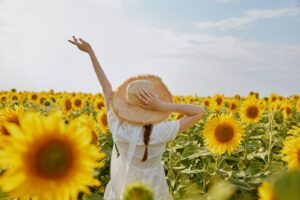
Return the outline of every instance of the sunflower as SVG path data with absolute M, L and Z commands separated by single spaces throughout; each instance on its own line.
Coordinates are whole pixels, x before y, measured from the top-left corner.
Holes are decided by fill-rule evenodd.
M 282 156 L 282 160 L 287 162 L 288 164 L 288 168 L 291 169 L 296 169 L 300 167 L 300 137 L 290 136 L 288 137 L 287 137 L 283 143 L 283 148 L 281 151 Z
M 10 100 L 13 101 L 17 101 L 17 102 L 21 100 L 21 96 L 16 92 L 12 92 L 11 94 L 10 92 Z
M 8 101 L 8 95 L 4 93 L 5 94 L 1 94 L 0 97 L 0 102 L 5 103 Z
M 256 123 L 261 119 L 264 111 L 264 107 L 263 104 L 260 103 L 260 100 L 259 100 L 254 97 L 248 97 L 243 103 L 240 110 L 240 115 L 243 122 Z
M 97 120 L 98 124 L 99 122 L 101 132 L 103 133 L 107 133 L 108 125 L 107 118 L 107 114 L 105 109 L 102 109 L 99 113 L 98 111 Z
M 270 112 L 280 110 L 281 106 L 281 102 L 279 100 L 274 102 L 269 103 L 268 107 L 268 111 Z
M 264 181 L 263 182 L 261 185 L 258 189 L 259 196 L 259 200 L 278 200 L 278 198 L 276 196 L 273 185 L 270 182 Z
M 229 102 L 228 111 L 233 112 L 234 112 L 238 111 L 239 107 L 239 101 L 235 99 L 231 99 Z
M 218 154 L 222 154 L 226 152 L 230 153 L 237 147 L 238 147 L 242 139 L 243 132 L 243 128 L 239 122 L 232 117 L 232 115 L 228 114 L 227 115 L 223 114 L 209 119 L 207 123 L 205 125 L 203 132 L 204 139 L 206 144 L 210 150 L 214 153 Z
M 96 125 L 96 123 L 91 115 L 83 114 L 78 117 L 74 119 L 74 123 L 78 125 L 79 127 L 84 126 L 88 127 L 92 133 L 92 137 L 91 144 L 99 145 L 98 140 L 98 131 Z
M 209 98 L 205 98 L 202 103 L 202 105 L 207 106 L 205 107 L 210 107 L 211 105 L 211 99 Z
M 37 103 L 39 98 L 39 94 L 34 92 L 30 93 L 29 94 L 29 99 L 28 97 L 29 102 L 33 103 Z
M 281 109 L 282 113 L 285 119 L 290 119 L 292 115 L 292 106 L 290 102 L 286 101 L 283 103 L 282 102 Z
M 212 102 L 213 105 L 212 106 L 215 110 L 219 112 L 220 109 L 224 102 L 224 95 L 222 94 L 217 94 L 213 97 Z
M 255 97 L 253 98 L 259 99 L 259 93 L 255 92 L 254 93 L 253 91 L 249 93 L 250 98 L 251 97 Z
M 72 108 L 73 106 L 74 110 L 78 110 L 82 109 L 84 105 L 84 101 L 82 97 L 82 95 L 76 95 L 72 97 Z
M 99 166 L 97 160 L 103 158 L 96 146 L 90 144 L 92 138 L 89 129 L 82 127 L 78 128 L 76 124 L 72 123 L 66 125 L 58 112 L 52 112 L 47 117 L 38 115 L 38 113 L 29 112 L 23 115 L 20 119 L 20 127 L 12 123 L 6 125 L 7 130 L 11 133 L 10 144 L 6 150 L 0 154 L 0 163 L 5 163 L 9 167 L 0 178 L 0 187 L 3 192 L 12 192 L 13 195 L 20 197 L 26 197 L 29 195 L 37 199 L 45 200 L 52 199 L 77 199 L 78 193 L 82 192 L 90 194 L 89 186 L 100 186 L 100 181 L 93 177 L 94 168 Z
M 235 94 L 233 98 L 237 100 L 240 100 L 241 98 L 239 94 L 236 94 L 236 96 Z
M 123 199 L 126 200 L 154 200 L 154 193 L 152 189 L 146 184 L 142 182 L 133 182 L 129 184 L 128 184 L 125 189 L 123 195 Z
M 295 94 L 294 95 L 293 94 L 291 98 L 293 101 L 297 101 L 300 97 L 299 95 Z
M 62 105 L 62 109 L 65 115 L 67 115 L 71 112 L 73 107 L 72 102 L 70 97 L 66 96 L 65 95 L 62 99 L 60 104 Z
M 275 93 L 272 93 L 270 94 L 268 99 L 269 103 L 273 103 L 279 100 L 279 95 Z
M 101 111 L 105 104 L 104 103 L 103 99 L 101 98 L 99 98 L 95 100 L 94 103 L 95 110 L 98 112 Z
M 43 93 L 41 93 L 38 98 L 37 103 L 43 106 L 48 97 L 47 98 L 47 94 Z
M 181 100 L 180 96 L 174 95 L 173 95 L 172 99 L 174 103 L 179 103 Z
M 190 95 L 189 95 L 185 97 L 185 103 L 189 104 L 193 104 L 194 101 L 192 96 Z

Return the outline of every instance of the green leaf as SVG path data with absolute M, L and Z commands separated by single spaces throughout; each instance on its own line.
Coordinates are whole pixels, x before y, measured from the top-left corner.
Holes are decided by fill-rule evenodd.
M 251 186 L 251 185 L 244 181 L 231 177 L 227 180 L 237 188 L 241 190 L 249 191 L 255 189 L 255 188 Z
M 191 169 L 184 169 L 186 170 L 182 170 L 181 173 L 190 174 L 195 174 L 203 172 L 205 170 L 197 169 L 189 170 Z
M 239 160 L 237 166 L 239 170 L 241 170 L 245 169 L 245 165 L 243 161 L 241 160 Z
M 199 150 L 198 150 L 185 157 L 183 156 L 182 160 L 187 159 L 194 159 L 198 157 L 204 157 L 208 155 L 212 155 L 211 154 L 207 149 L 201 149 Z

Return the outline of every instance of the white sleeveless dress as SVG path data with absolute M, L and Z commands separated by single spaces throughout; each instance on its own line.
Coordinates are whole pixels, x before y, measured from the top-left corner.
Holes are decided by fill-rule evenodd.
M 154 200 L 172 200 L 167 183 L 162 161 L 162 157 L 167 142 L 175 138 L 180 126 L 179 121 L 164 121 L 153 125 L 148 146 L 148 159 L 144 162 L 141 161 L 144 155 L 145 147 L 143 140 L 143 126 L 128 123 L 125 121 L 121 122 L 115 115 L 110 108 L 107 113 L 108 124 L 114 141 L 121 156 L 117 157 L 117 152 L 114 145 L 112 152 L 110 173 L 111 179 L 106 187 L 104 195 L 104 200 L 121 200 L 126 185 L 134 181 L 141 181 L 149 185 L 152 189 L 154 193 Z

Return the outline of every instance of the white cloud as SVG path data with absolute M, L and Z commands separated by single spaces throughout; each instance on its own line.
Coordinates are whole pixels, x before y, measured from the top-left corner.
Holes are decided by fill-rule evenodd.
M 222 30 L 223 31 L 240 28 L 242 27 L 250 24 L 263 19 L 268 19 L 281 16 L 293 15 L 297 15 L 300 14 L 300 7 L 286 7 L 288 8 L 275 9 L 253 10 L 249 10 L 245 12 L 243 16 L 224 19 L 223 19 L 219 21 L 201 21 L 197 23 L 196 22 L 196 27 L 203 30 L 208 29 L 213 29 L 213 28 Z

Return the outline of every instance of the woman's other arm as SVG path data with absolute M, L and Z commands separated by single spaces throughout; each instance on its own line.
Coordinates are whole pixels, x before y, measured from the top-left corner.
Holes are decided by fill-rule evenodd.
M 194 124 L 198 122 L 201 117 L 205 114 L 205 107 L 201 106 L 198 106 L 190 104 L 180 104 L 165 102 L 160 101 L 158 97 L 148 91 L 141 90 L 138 94 L 139 98 L 143 101 L 144 105 L 142 106 L 146 109 L 150 109 L 154 110 L 172 112 L 178 112 L 186 115 L 188 115 L 179 119 L 180 127 L 178 132 L 180 133 L 185 131 L 192 127 Z
M 201 119 L 205 112 L 205 108 L 202 106 L 198 106 L 190 104 L 180 104 L 164 102 L 161 102 L 161 106 L 158 109 L 161 111 L 178 112 L 186 115 L 188 115 L 179 119 L 180 127 L 178 132 L 180 133 L 185 131 L 192 127 L 196 123 Z
M 108 112 L 110 108 L 109 107 L 109 103 L 113 92 L 111 84 L 105 74 L 90 44 L 84 40 L 80 38 L 79 37 L 79 41 L 73 36 L 74 41 L 70 40 L 67 40 L 70 42 L 75 45 L 81 50 L 89 54 L 91 60 L 95 71 L 99 82 L 102 88 L 103 95 L 104 95 L 106 110 Z

